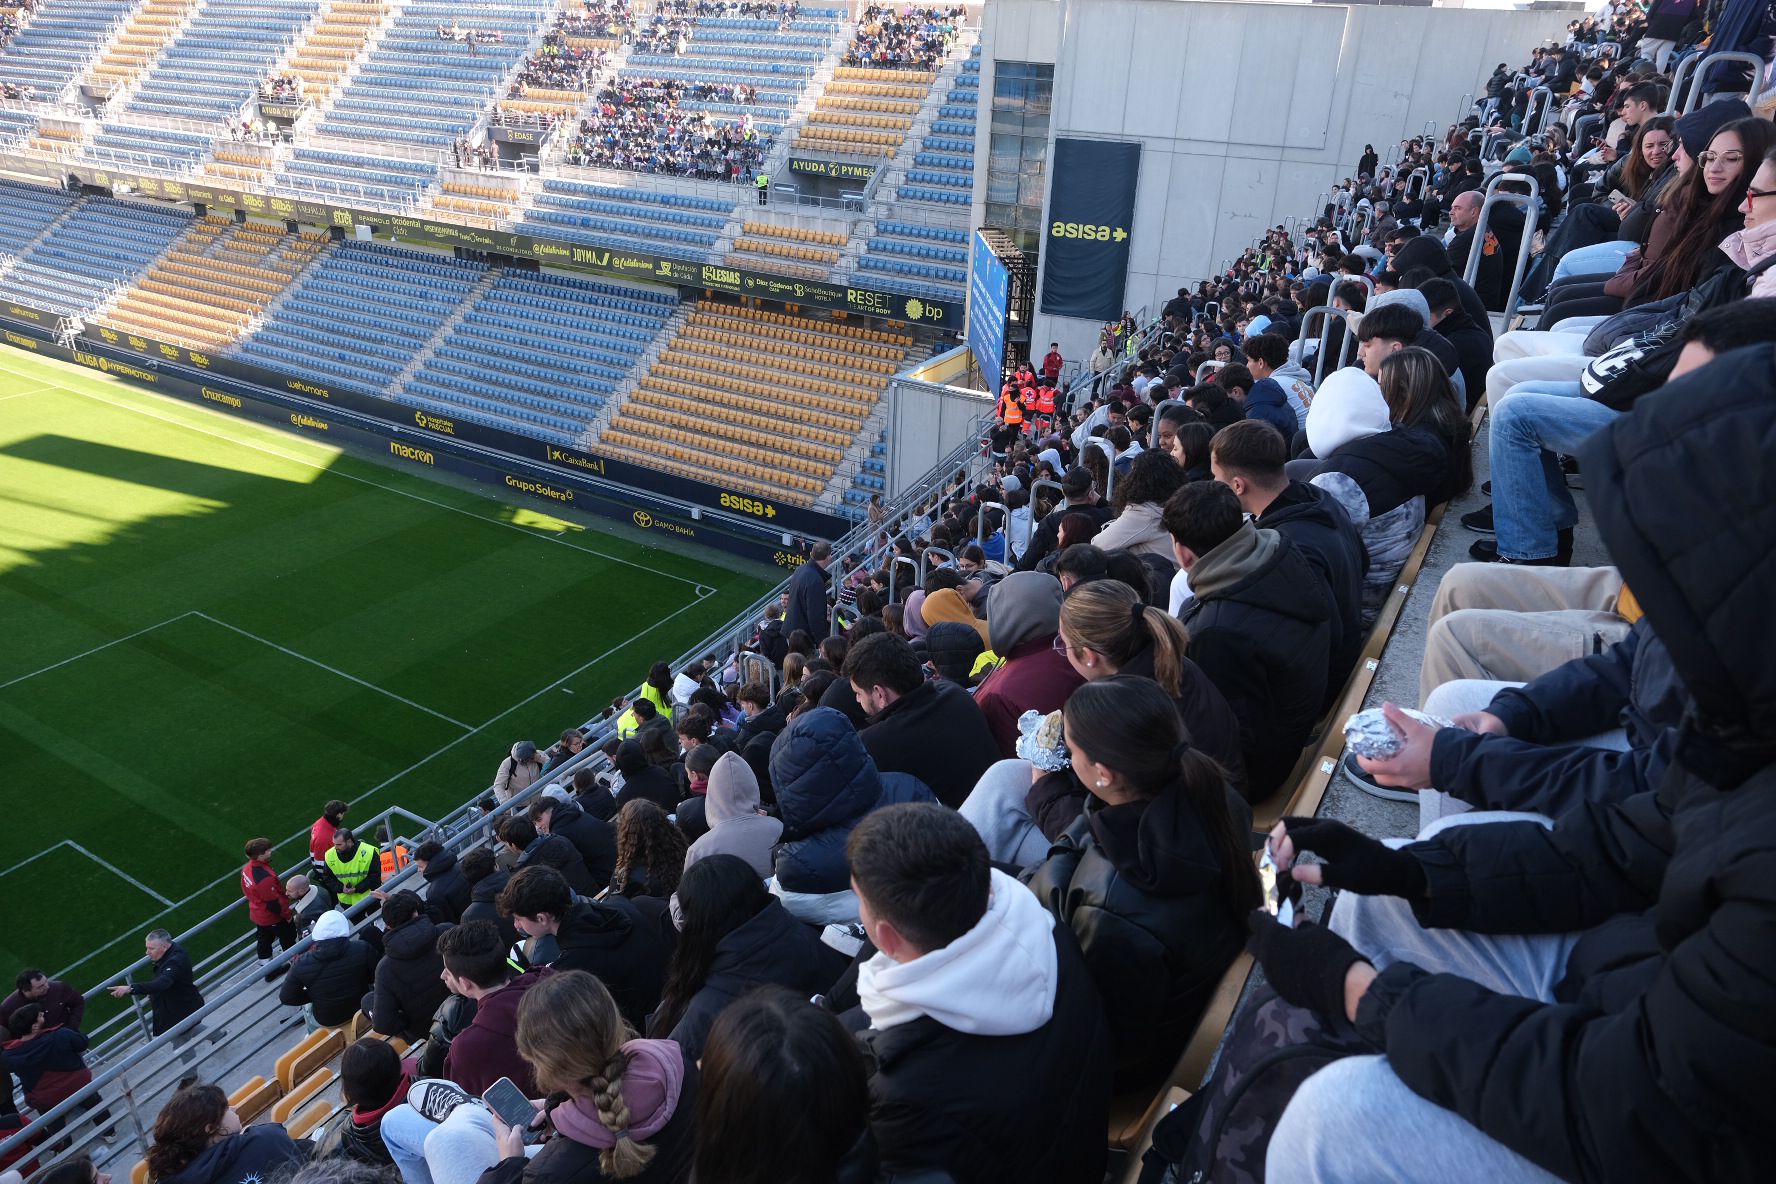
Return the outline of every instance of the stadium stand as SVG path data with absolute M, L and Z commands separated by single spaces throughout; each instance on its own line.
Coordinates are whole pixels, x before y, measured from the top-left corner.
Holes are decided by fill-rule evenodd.
M 374 243 L 346 243 L 327 253 L 233 351 L 245 361 L 370 394 L 382 394 L 413 365 L 440 327 L 488 276 L 486 265 Z
M 85 315 L 104 303 L 169 247 L 191 222 L 190 212 L 164 206 L 92 196 L 79 201 L 45 227 L 0 279 L 0 298 L 16 300 L 64 315 Z
M 282 4 L 263 0 L 206 0 L 128 95 L 124 110 L 132 113 L 217 122 L 236 116 L 258 91 L 261 81 L 320 8 L 319 0 L 291 0 Z
M 132 12 L 125 26 L 85 76 L 83 84 L 99 94 L 107 94 L 130 85 L 159 55 L 181 28 L 201 0 L 149 0 Z
M 214 137 L 200 133 L 106 123 L 92 136 L 83 149 L 81 158 L 113 168 L 183 175 L 192 171 L 213 153 Z
M 795 147 L 804 152 L 836 152 L 850 155 L 890 157 L 900 148 L 937 74 L 923 71 L 845 66 L 835 70 L 833 80 L 825 88 L 804 125 L 797 132 Z
M 742 235 L 735 238 L 726 261 L 735 265 L 775 271 L 815 279 L 825 279 L 839 259 L 847 236 L 841 232 L 754 221 L 744 222 Z
M 291 286 L 325 247 L 326 236 L 318 231 L 292 235 L 277 227 L 253 223 L 237 224 L 227 218 L 210 216 L 194 221 L 186 235 L 160 261 L 137 278 L 128 293 L 99 319 L 99 323 L 122 332 L 139 334 L 206 352 L 219 352 L 239 338 L 272 301 Z
M 531 42 L 550 17 L 556 4 L 542 0 L 488 0 L 470 9 L 435 2 L 403 6 L 345 87 L 323 107 L 320 134 L 362 141 L 388 141 L 445 151 L 463 137 L 505 92 L 507 76 L 524 60 Z
M 586 93 L 605 63 L 609 51 L 629 33 L 631 18 L 627 5 L 606 4 L 595 0 L 596 7 L 588 7 L 583 0 L 565 0 L 541 47 L 524 62 L 507 98 L 499 103 L 497 119 L 504 122 L 550 126 L 577 113 L 585 101 Z
M 546 179 L 519 221 L 520 227 L 539 233 L 619 250 L 640 245 L 667 255 L 702 260 L 717 242 L 736 204 L 732 198 L 683 194 L 554 178 Z
M 913 341 L 906 335 L 707 301 L 700 303 L 598 436 L 600 446 L 632 462 L 687 476 L 711 467 L 739 489 L 809 506 L 823 495 Z M 696 448 L 678 443 L 689 433 L 701 433 Z M 719 386 L 710 384 L 709 374 L 725 375 Z
M 674 305 L 670 298 L 625 285 L 506 271 L 465 306 L 460 317 L 394 397 L 398 402 L 571 446 L 664 327 Z
M 0 180 L 0 191 L 9 216 L 0 222 L 0 250 L 10 255 L 19 255 L 70 211 L 75 203 L 70 195 L 38 186 L 7 180 Z
M 28 97 L 54 101 L 61 100 L 80 75 L 94 53 L 114 35 L 117 26 L 133 9 L 135 0 L 41 0 L 27 25 L 0 50 L 0 83 L 27 93 Z
M 329 198 L 407 210 L 422 202 L 438 180 L 441 166 L 432 160 L 408 159 L 310 147 L 297 147 L 270 183 L 273 192 Z
M 385 22 L 392 6 L 382 0 L 334 0 L 282 66 L 285 76 L 301 80 L 295 89 L 301 98 L 318 103 L 328 98 L 339 81 Z

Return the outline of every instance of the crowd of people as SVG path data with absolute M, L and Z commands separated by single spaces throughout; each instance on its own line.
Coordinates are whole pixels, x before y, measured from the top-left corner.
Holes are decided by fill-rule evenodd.
M 621 75 L 600 90 L 596 111 L 583 119 L 565 157 L 572 164 L 736 182 L 749 181 L 769 152 L 774 138 L 757 131 L 749 114 L 731 120 L 680 105 L 685 102 L 751 103 L 757 89 L 745 83 L 701 82 Z
M 574 91 L 586 90 L 604 66 L 607 56 L 604 51 L 595 49 L 577 49 L 568 43 L 566 33 L 559 27 L 546 35 L 541 50 L 526 59 L 512 85 L 509 97 L 520 98 L 527 87 L 553 90 Z
M 843 57 L 846 66 L 895 69 L 937 70 L 955 42 L 965 13 L 961 5 L 948 8 L 907 6 L 901 9 L 871 3 L 860 12 L 855 34 Z
M 600 39 L 626 39 L 634 21 L 634 14 L 630 0 L 581 0 L 581 8 L 564 10 L 557 18 L 556 30 L 565 36 Z
M 279 74 L 270 77 L 261 82 L 259 93 L 261 98 L 282 102 L 300 102 L 305 95 L 305 82 L 298 74 Z

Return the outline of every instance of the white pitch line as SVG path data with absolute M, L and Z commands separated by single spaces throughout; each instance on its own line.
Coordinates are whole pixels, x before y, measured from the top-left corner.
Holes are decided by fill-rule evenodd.
M 467 731 L 473 730 L 469 725 L 344 671 L 200 611 L 195 611 L 191 614 L 211 623 L 352 682 Z
M 351 800 L 357 806 L 472 736 L 478 734 L 508 715 L 545 694 L 698 605 L 716 593 L 712 590 L 585 663 L 490 718 L 477 729 L 451 741 Z M 141 925 L 151 925 L 167 912 L 182 907 L 206 893 L 214 891 L 229 877 L 223 877 L 200 888 L 178 901 L 169 904 L 166 910 L 108 941 L 93 946 L 94 953 L 57 971 L 51 978 L 63 978 L 93 959 L 102 951 L 137 932 Z M 304 827 L 275 846 L 304 841 L 304 850 L 309 830 Z
M 529 530 L 514 524 L 476 514 L 467 509 L 443 503 L 416 493 L 341 471 L 336 468 L 286 453 L 262 444 L 232 436 L 140 407 L 103 398 L 93 393 L 51 382 L 50 387 L 120 409 L 133 412 L 168 424 L 215 438 L 321 472 L 377 488 L 483 522 L 503 527 L 541 541 L 554 543 L 625 566 L 695 587 L 696 581 L 574 543 L 557 536 Z
M 0 684 L 0 691 L 77 661 L 83 658 L 131 640 L 192 615 L 203 615 L 200 613 L 186 612 L 166 620 L 97 646 L 65 659 Z
M 8 401 L 33 395 L 44 393 L 50 390 L 59 388 L 52 384 L 40 387 L 32 390 L 20 392 L 4 396 L 0 396 L 0 402 Z
M 104 867 L 120 878 L 126 881 L 144 893 L 154 898 L 164 906 L 172 907 L 173 901 L 154 890 L 108 861 L 103 859 L 73 840 L 63 840 L 63 844 L 80 852 L 90 860 Z

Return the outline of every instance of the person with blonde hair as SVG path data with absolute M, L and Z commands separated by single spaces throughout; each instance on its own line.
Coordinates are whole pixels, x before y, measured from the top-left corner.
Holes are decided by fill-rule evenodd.
M 693 1147 L 691 1130 L 698 1070 L 674 1041 L 637 1039 L 599 978 L 582 970 L 550 974 L 527 992 L 517 1014 L 517 1051 L 533 1069 L 539 1099 L 530 1128 L 508 1124 L 449 1081 L 432 1080 L 414 1083 L 409 1106 L 394 1110 L 411 1129 L 403 1132 L 402 1144 L 410 1146 L 419 1130 L 425 1154 L 416 1163 L 397 1151 L 395 1158 L 406 1184 L 597 1184 L 621 1180 L 644 1184 L 679 1184 L 688 1178 Z

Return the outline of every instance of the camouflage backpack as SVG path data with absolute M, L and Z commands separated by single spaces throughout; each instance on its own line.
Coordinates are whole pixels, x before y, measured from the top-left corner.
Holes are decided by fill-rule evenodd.
M 1211 1077 L 1203 1088 L 1161 1120 L 1155 1128 L 1152 1147 L 1144 1157 L 1140 1184 L 1264 1184 L 1267 1143 L 1289 1101 L 1305 1079 L 1332 1061 L 1376 1051 L 1355 1036 L 1330 1033 L 1313 1013 L 1286 1003 L 1267 988 L 1261 988 L 1236 1018 Z

